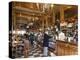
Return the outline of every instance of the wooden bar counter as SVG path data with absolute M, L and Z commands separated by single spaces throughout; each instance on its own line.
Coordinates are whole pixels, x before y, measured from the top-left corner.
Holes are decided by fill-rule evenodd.
M 63 56 L 66 55 L 64 56 L 69 55 L 77 55 L 78 53 L 78 44 L 73 43 L 65 41 L 57 40 L 56 43 L 56 55 L 59 56 Z

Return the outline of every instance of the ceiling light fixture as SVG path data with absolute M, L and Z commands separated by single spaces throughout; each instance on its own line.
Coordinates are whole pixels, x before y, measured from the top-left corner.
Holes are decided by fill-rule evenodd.
M 54 7 L 54 4 L 51 4 L 51 7 Z
M 71 6 L 66 7 L 69 8 L 71 8 Z

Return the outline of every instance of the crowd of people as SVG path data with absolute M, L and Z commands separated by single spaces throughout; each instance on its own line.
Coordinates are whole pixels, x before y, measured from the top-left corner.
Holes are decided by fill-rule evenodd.
M 55 47 L 56 41 L 57 40 L 66 41 L 67 40 L 69 42 L 73 41 L 74 43 L 78 43 L 78 36 L 77 23 L 71 24 L 73 23 L 68 23 L 66 28 L 65 29 L 66 24 L 64 22 L 64 25 L 59 23 L 60 24 L 56 24 L 52 30 L 50 27 L 44 29 L 44 31 L 36 31 L 36 28 L 35 31 L 31 30 L 33 31 L 28 31 L 28 33 L 25 29 L 26 32 L 23 34 L 12 34 L 12 36 L 10 36 L 10 40 L 11 38 L 10 43 L 13 45 L 11 46 L 13 50 L 13 57 L 17 55 L 15 54 L 19 54 L 16 52 L 16 46 L 20 49 L 21 52 L 19 52 L 20 54 L 18 55 L 22 54 L 21 57 L 23 54 L 24 57 L 28 57 L 29 51 L 29 49 L 36 47 L 38 48 L 40 45 L 42 48 L 43 56 L 46 56 L 44 57 L 48 56 L 49 52 L 49 48 L 53 48 L 54 51 L 55 49 L 56 45 Z M 19 44 L 23 47 L 21 48 L 18 47 L 19 43 L 21 43 Z M 41 41 L 42 45 L 38 44 L 39 41 L 40 43 Z

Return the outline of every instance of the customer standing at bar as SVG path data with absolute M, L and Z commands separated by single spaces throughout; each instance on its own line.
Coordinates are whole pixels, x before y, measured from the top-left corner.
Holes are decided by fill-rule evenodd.
M 56 29 L 60 31 L 60 21 L 61 20 L 57 19 L 55 25 L 56 25 Z
M 29 40 L 32 47 L 35 47 L 33 46 L 34 42 L 34 35 L 32 31 L 29 36 Z
M 28 57 L 28 53 L 29 49 L 30 45 L 29 47 L 30 44 L 28 39 L 28 35 L 26 34 L 24 34 L 24 57 Z
M 47 30 L 44 34 L 43 45 L 43 56 L 46 57 L 48 56 L 48 51 L 49 43 L 49 39 L 52 38 L 48 35 L 48 31 Z

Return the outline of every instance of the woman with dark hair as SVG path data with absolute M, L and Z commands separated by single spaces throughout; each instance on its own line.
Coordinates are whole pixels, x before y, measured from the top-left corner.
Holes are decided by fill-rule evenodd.
M 24 57 L 28 57 L 28 53 L 29 49 L 30 45 L 29 47 L 30 44 L 28 39 L 28 35 L 26 34 L 24 34 Z

